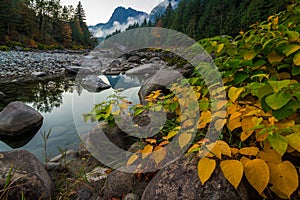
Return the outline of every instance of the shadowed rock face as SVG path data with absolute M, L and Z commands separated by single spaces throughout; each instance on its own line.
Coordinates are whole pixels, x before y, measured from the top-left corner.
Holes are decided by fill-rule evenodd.
M 9 104 L 4 108 L 0 114 L 0 137 L 12 137 L 25 135 L 30 133 L 34 134 L 38 131 L 41 126 L 43 122 L 43 118 L 41 114 L 34 109 L 29 106 L 28 106 L 21 102 L 16 101 Z
M 145 190 L 143 195 L 142 200 L 153 200 L 158 199 L 171 200 L 175 199 L 180 200 L 195 199 L 208 200 L 212 199 L 217 200 L 245 200 L 249 199 L 245 185 L 242 182 L 239 186 L 237 190 L 226 180 L 222 172 L 218 166 L 209 180 L 203 186 L 201 183 L 197 173 L 197 159 L 193 159 L 192 162 L 185 158 L 186 159 L 181 159 L 161 170 L 157 174 L 148 185 Z
M 16 151 L 4 152 L 0 153 L 0 199 L 12 199 L 16 200 L 21 199 L 23 193 L 26 199 L 43 199 L 47 200 L 50 199 L 53 191 L 53 184 L 50 179 L 48 174 L 38 159 L 32 154 L 27 151 L 23 150 L 14 150 Z M 10 182 L 9 186 L 4 189 L 5 183 L 9 178 L 9 174 L 11 175 Z

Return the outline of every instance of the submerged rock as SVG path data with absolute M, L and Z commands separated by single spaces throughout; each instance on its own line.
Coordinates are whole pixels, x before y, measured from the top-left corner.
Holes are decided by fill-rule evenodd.
M 7 197 L 4 199 L 23 199 L 22 196 L 23 196 L 27 199 L 44 199 L 46 200 L 50 199 L 53 192 L 53 184 L 48 174 L 38 159 L 32 154 L 27 151 L 23 150 L 14 150 L 16 151 L 4 152 L 0 153 L 0 197 Z M 6 184 L 6 181 L 10 179 L 8 187 L 4 188 Z
M 9 104 L 4 108 L 0 114 L 0 137 L 14 137 L 18 136 L 27 135 L 28 134 L 33 135 L 39 130 L 42 125 L 43 121 L 43 118 L 41 114 L 34 109 L 29 106 L 28 106 L 21 102 L 16 101 Z
M 47 75 L 47 73 L 45 72 L 40 72 L 34 71 L 36 72 L 32 72 L 31 75 L 34 76 L 39 77 L 43 77 Z
M 126 72 L 127 75 L 131 75 L 144 76 L 147 74 L 149 75 L 150 74 L 154 74 L 161 69 L 165 67 L 165 65 L 149 63 L 150 64 L 145 64 L 134 68 L 127 71 Z

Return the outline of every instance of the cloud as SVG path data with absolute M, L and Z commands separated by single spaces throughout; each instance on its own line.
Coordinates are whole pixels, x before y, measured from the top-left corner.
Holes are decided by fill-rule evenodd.
M 135 23 L 139 23 L 139 24 L 143 23 L 145 18 L 147 19 L 149 17 L 146 15 L 140 15 L 136 18 L 132 17 L 128 17 L 126 23 L 120 24 L 120 22 L 116 21 L 112 24 L 114 25 L 108 29 L 103 29 L 105 28 L 101 27 L 91 30 L 92 34 L 96 37 L 105 37 L 110 34 L 117 30 L 125 31 L 125 30 L 128 26 L 133 24 Z

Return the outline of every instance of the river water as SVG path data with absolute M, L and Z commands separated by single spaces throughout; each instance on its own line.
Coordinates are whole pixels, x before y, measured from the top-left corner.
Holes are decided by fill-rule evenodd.
M 129 100 L 135 103 L 138 103 L 138 91 L 143 80 L 138 78 L 126 77 L 125 75 L 115 76 L 108 76 L 100 75 L 100 77 L 112 86 L 112 88 L 96 93 L 90 92 L 86 90 L 81 86 L 76 85 L 76 81 L 73 79 L 63 77 L 52 80 L 34 81 L 19 83 L 9 83 L 0 85 L 0 91 L 6 95 L 4 99 L 0 100 L 0 111 L 9 103 L 15 101 L 21 101 L 39 111 L 44 118 L 43 124 L 41 128 L 33 138 L 28 143 L 23 146 L 18 148 L 27 150 L 33 153 L 43 162 L 45 158 L 44 143 L 42 133 L 51 130 L 50 136 L 47 142 L 47 153 L 49 157 L 56 156 L 62 150 L 76 149 L 80 141 L 80 136 L 87 134 L 91 127 L 91 124 L 84 123 L 83 114 L 90 112 L 95 104 L 105 101 L 114 91 L 114 89 L 124 88 L 122 95 L 127 96 Z M 14 149 L 15 146 L 20 146 L 16 140 L 14 144 L 12 144 L 6 141 L 0 141 L 0 151 L 8 151 Z

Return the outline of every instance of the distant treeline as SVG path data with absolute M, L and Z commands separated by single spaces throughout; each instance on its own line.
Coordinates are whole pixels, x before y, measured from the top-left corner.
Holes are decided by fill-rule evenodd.
M 54 48 L 89 48 L 96 45 L 96 40 L 94 39 L 89 31 L 85 21 L 85 12 L 80 1 L 75 9 L 71 6 L 60 6 L 60 0 L 0 0 L 0 45 L 14 46 L 18 45 L 31 48 L 37 48 L 42 49 L 51 47 Z
M 239 34 L 239 32 L 248 30 L 250 25 L 267 19 L 271 15 L 275 14 L 283 10 L 285 10 L 287 5 L 290 0 L 182 0 L 176 9 L 173 9 L 170 1 L 164 15 L 160 16 L 156 16 L 156 22 L 152 23 L 146 20 L 141 24 L 136 23 L 130 26 L 125 30 L 129 30 L 135 28 L 156 26 L 171 29 L 186 34 L 196 40 L 210 37 L 218 35 L 226 35 L 235 36 Z M 106 37 L 108 38 L 121 32 L 121 30 L 114 30 L 116 31 Z

